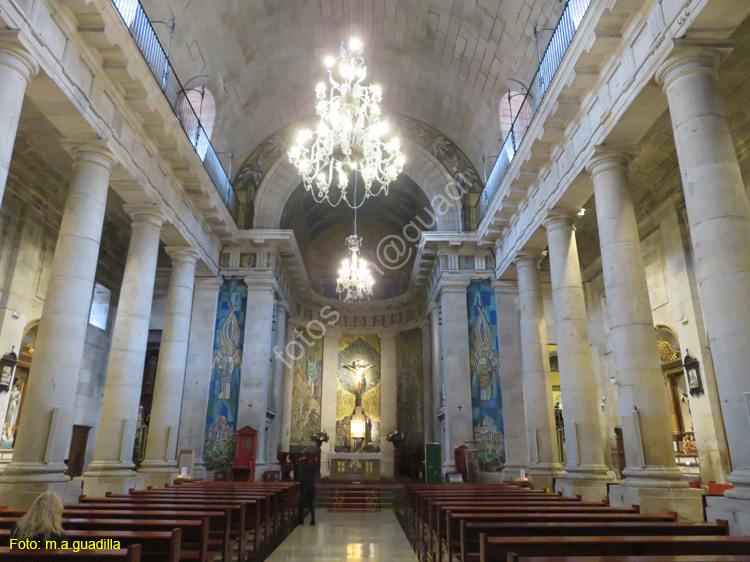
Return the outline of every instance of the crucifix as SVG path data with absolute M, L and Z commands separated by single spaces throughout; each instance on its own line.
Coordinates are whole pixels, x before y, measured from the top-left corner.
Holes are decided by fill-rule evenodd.
M 356 450 L 356 444 L 357 440 L 366 438 L 367 430 L 367 420 L 365 416 L 362 412 L 362 394 L 366 386 L 365 373 L 374 366 L 362 360 L 355 360 L 349 365 L 343 365 L 347 370 L 351 371 L 355 374 L 357 382 L 357 388 L 355 406 L 355 410 L 351 418 L 350 426 L 351 450 Z

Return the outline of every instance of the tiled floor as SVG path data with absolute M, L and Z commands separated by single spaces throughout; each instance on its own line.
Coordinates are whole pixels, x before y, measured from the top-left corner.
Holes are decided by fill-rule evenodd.
M 319 509 L 315 526 L 308 526 L 309 516 L 304 526 L 297 527 L 289 537 L 273 552 L 266 562 L 289 562 L 293 561 L 316 562 L 355 562 L 359 561 L 382 562 L 415 562 L 417 559 L 393 512 L 385 511 L 378 513 L 329 513 Z

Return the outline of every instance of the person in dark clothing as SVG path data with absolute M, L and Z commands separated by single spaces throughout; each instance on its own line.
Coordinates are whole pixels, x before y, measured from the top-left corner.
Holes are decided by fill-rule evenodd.
M 295 473 L 295 479 L 300 485 L 299 508 L 299 524 L 304 524 L 304 507 L 306 503 L 311 515 L 311 525 L 315 525 L 315 513 L 314 504 L 316 488 L 315 487 L 315 469 L 305 455 L 298 463 Z

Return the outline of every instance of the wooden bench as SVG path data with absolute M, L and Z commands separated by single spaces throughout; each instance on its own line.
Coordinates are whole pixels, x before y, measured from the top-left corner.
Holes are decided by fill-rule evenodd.
M 208 549 L 208 520 L 148 519 L 108 519 L 86 518 L 63 518 L 62 524 L 65 530 L 100 531 L 157 531 L 170 532 L 175 529 L 181 529 L 181 558 L 197 560 L 201 562 L 209 562 Z M 20 517 L 0 517 L 0 529 L 11 529 Z
M 254 531 L 253 544 L 253 551 L 257 553 L 259 546 L 259 534 L 255 531 L 259 524 L 259 514 L 252 501 L 238 500 L 229 501 L 217 500 L 189 499 L 171 500 L 137 496 L 126 496 L 120 497 L 112 496 L 95 498 L 82 496 L 80 505 L 88 503 L 105 504 L 122 506 L 126 505 L 130 508 L 157 510 L 161 509 L 168 510 L 184 511 L 224 509 L 230 510 L 231 516 L 231 539 L 238 538 L 240 553 L 244 556 L 249 550 L 247 531 Z
M 506 562 L 750 562 L 750 556 L 719 555 L 685 556 L 519 556 L 514 553 L 510 553 Z
M 179 562 L 181 553 L 181 529 L 174 529 L 168 532 L 140 531 L 89 531 L 71 530 L 65 532 L 71 541 L 78 541 L 110 539 L 119 542 L 121 547 L 126 548 L 137 544 L 141 546 L 140 562 Z M 10 547 L 11 529 L 0 529 L 0 547 Z
M 520 556 L 595 556 L 605 552 L 609 555 L 620 556 L 665 555 L 747 555 L 750 551 L 750 537 L 712 536 L 636 536 L 608 537 L 577 536 L 559 537 L 490 537 L 483 532 L 480 536 L 480 562 L 506 562 L 509 553 L 514 553 Z
M 452 541 L 447 544 L 451 553 L 458 553 L 460 562 L 475 562 L 479 560 L 480 536 L 483 532 L 489 536 L 515 537 L 534 536 L 728 536 L 729 528 L 726 522 L 719 524 L 679 522 L 652 522 L 646 521 L 624 522 L 569 522 L 565 521 L 551 522 L 494 522 L 480 523 L 461 520 L 458 545 Z
M 141 558 L 140 545 L 133 545 L 125 549 L 113 550 L 87 550 L 76 552 L 65 550 L 21 550 L 16 548 L 0 547 L 0 559 L 4 562 L 29 562 L 51 560 L 67 561 L 72 560 L 84 562 L 140 562 Z

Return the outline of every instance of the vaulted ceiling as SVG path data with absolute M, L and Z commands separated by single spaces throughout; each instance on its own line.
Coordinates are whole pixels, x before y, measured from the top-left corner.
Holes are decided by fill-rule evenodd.
M 563 6 L 560 0 L 355 0 L 351 12 L 349 0 L 222 0 L 208 3 L 194 0 L 141 0 L 152 20 L 169 21 L 173 14 L 177 24 L 171 53 L 174 66 L 186 87 L 208 86 L 217 100 L 217 119 L 212 137 L 218 150 L 234 151 L 235 162 L 242 162 L 255 148 L 276 131 L 314 114 L 314 86 L 326 77 L 323 58 L 336 52 L 341 40 L 348 39 L 351 17 L 355 35 L 364 41 L 369 80 L 384 87 L 384 109 L 417 118 L 451 138 L 480 170 L 482 153 L 495 154 L 501 134 L 498 113 L 503 92 L 520 87 L 508 80 L 529 81 L 535 70 L 536 50 L 532 25 L 537 21 L 544 27 L 556 21 Z M 158 24 L 155 28 L 165 44 L 168 37 L 167 27 Z

